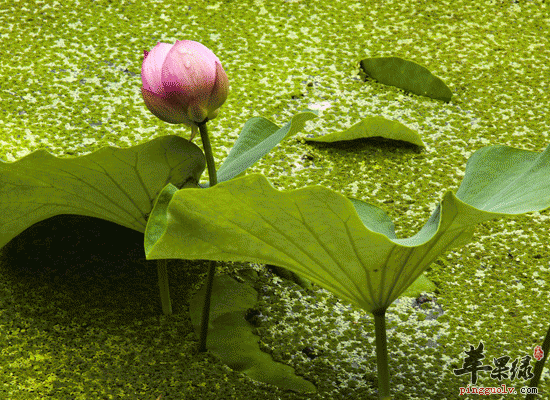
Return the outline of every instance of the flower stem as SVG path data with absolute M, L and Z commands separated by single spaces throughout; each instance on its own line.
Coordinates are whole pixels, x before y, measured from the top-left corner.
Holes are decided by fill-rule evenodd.
M 375 323 L 376 346 L 377 362 L 378 380 L 379 392 L 378 396 L 380 400 L 391 400 L 389 385 L 389 374 L 387 350 L 387 345 L 385 321 L 385 315 L 386 309 L 381 309 L 373 312 Z
M 201 124 L 199 124 L 199 128 L 204 151 L 206 157 L 207 167 L 208 170 L 210 187 L 211 187 L 217 184 L 217 175 L 210 142 L 206 125 L 206 121 Z
M 529 387 L 537 387 L 540 380 L 543 368 L 545 363 L 548 356 L 548 352 L 550 349 L 550 325 L 545 338 L 541 347 L 544 353 L 542 358 L 535 363 L 534 372 L 533 370 L 534 375 L 529 384 Z M 532 400 L 536 398 L 535 394 L 526 394 L 526 400 Z
M 157 268 L 162 308 L 164 314 L 168 315 L 172 314 L 171 300 L 170 298 L 168 277 L 167 270 L 167 259 L 158 259 L 157 262 Z
M 210 261 L 206 285 L 206 290 L 204 300 L 203 310 L 201 322 L 201 326 L 198 352 L 204 352 L 207 350 L 206 346 L 208 326 L 209 321 L 210 303 L 211 296 L 216 264 L 215 261 Z M 199 128 L 204 151 L 205 153 L 209 177 L 210 188 L 217 184 L 217 175 L 207 129 L 205 122 L 199 125 Z

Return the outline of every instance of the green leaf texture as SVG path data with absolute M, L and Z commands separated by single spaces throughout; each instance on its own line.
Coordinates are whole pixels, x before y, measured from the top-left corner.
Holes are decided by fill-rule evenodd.
M 449 102 L 452 96 L 452 92 L 442 80 L 434 75 L 426 68 L 414 62 L 395 57 L 382 57 L 380 58 L 368 58 L 361 61 L 360 64 L 361 69 L 360 74 L 363 77 L 368 76 L 384 84 L 400 88 L 415 94 Z
M 419 134 L 397 121 L 388 120 L 379 116 L 368 117 L 344 131 L 340 132 L 336 132 L 315 138 L 305 138 L 306 141 L 319 142 L 335 142 L 353 140 L 365 138 L 378 137 L 399 141 L 404 141 L 420 147 L 425 147 Z
M 296 375 L 293 368 L 287 365 L 274 361 L 270 354 L 261 351 L 258 343 L 260 338 L 254 332 L 254 328 L 245 318 L 246 311 L 256 305 L 259 293 L 253 288 L 253 283 L 249 277 L 240 277 L 244 282 L 239 282 L 227 275 L 219 275 L 214 277 L 211 299 L 207 344 L 208 350 L 215 354 L 227 365 L 234 370 L 244 373 L 253 379 L 274 385 L 282 389 L 300 392 L 316 392 L 315 385 L 301 377 Z M 189 302 L 189 309 L 190 317 L 197 335 L 199 334 L 206 286 L 204 285 Z
M 145 233 L 145 251 L 147 259 L 182 258 L 266 263 L 281 266 L 329 290 L 337 296 L 370 312 L 385 309 L 411 285 L 438 256 L 453 247 L 464 245 L 471 239 L 476 224 L 498 217 L 542 210 L 550 206 L 550 145 L 542 154 L 501 146 L 493 146 L 477 151 L 468 161 L 464 179 L 456 195 L 448 191 L 421 230 L 411 238 L 397 239 L 392 222 L 383 210 L 358 200 L 351 200 L 338 193 L 318 185 L 285 192 L 277 191 L 262 174 L 254 174 L 225 182 L 206 190 L 174 190 L 167 186 L 152 212 Z
M 100 218 L 141 232 L 145 232 L 146 216 L 151 210 L 158 194 L 168 182 L 178 187 L 198 187 L 198 180 L 205 167 L 205 157 L 199 147 L 178 136 L 171 135 L 157 138 L 147 143 L 128 148 L 106 147 L 88 155 L 72 158 L 58 158 L 43 150 L 38 150 L 13 163 L 0 162 L 0 248 L 24 230 L 38 222 L 60 214 L 75 214 Z
M 253 165 L 276 146 L 283 140 L 292 136 L 304 127 L 305 122 L 317 116 L 317 111 L 306 110 L 293 116 L 291 120 L 285 126 L 281 127 L 262 117 L 253 117 L 246 122 L 238 138 L 227 157 L 222 164 L 217 172 L 217 179 L 218 183 L 227 181 L 243 174 L 249 167 Z M 206 188 L 210 186 L 209 183 L 201 183 L 200 187 Z

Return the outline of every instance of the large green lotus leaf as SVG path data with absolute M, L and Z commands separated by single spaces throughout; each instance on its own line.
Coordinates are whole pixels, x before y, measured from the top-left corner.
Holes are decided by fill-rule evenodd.
M 305 141 L 322 142 L 332 142 L 345 141 L 365 138 L 380 137 L 388 139 L 408 142 L 418 146 L 425 147 L 419 134 L 397 121 L 391 121 L 379 116 L 368 117 L 344 131 L 340 132 L 336 132 L 316 138 L 306 138 Z
M 253 117 L 246 122 L 239 136 L 227 157 L 217 172 L 217 179 L 218 183 L 230 180 L 235 177 L 243 175 L 248 168 L 253 165 L 283 140 L 292 136 L 304 127 L 306 121 L 316 117 L 319 112 L 306 109 L 302 112 L 293 116 L 291 120 L 285 126 L 281 127 L 262 117 Z M 206 188 L 210 187 L 209 183 L 201 183 L 200 187 Z
M 222 183 L 206 190 L 191 189 L 177 190 L 167 185 L 152 212 L 145 233 L 145 251 L 147 259 L 168 259 L 175 258 L 266 263 L 281 266 L 314 282 L 338 296 L 370 312 L 384 310 L 411 285 L 437 257 L 450 248 L 466 244 L 471 239 L 476 224 L 496 217 L 542 210 L 550 206 L 550 145 L 542 154 L 502 146 L 480 149 L 468 161 L 464 179 L 456 195 L 448 190 L 420 232 L 409 238 L 397 239 L 390 218 L 379 208 L 355 199 L 351 200 L 338 193 L 318 185 L 285 192 L 277 191 L 262 174 L 254 174 Z
M 466 173 L 456 195 L 461 200 L 480 210 L 510 214 L 521 214 L 548 208 L 550 178 L 549 145 L 543 153 L 538 153 L 502 145 L 484 147 L 478 150 L 468 159 Z
M 397 87 L 418 95 L 424 96 L 449 102 L 452 96 L 452 92 L 442 80 L 434 75 L 426 68 L 414 62 L 395 57 L 382 57 L 380 58 L 369 58 L 365 59 L 360 62 L 361 70 L 361 77 L 368 76 L 384 84 Z
M 60 214 L 75 214 L 100 218 L 141 232 L 145 232 L 146 216 L 151 210 L 156 197 L 166 184 L 171 183 L 178 187 L 198 187 L 198 180 L 205 168 L 205 156 L 198 146 L 178 136 L 171 135 L 157 138 L 149 142 L 128 148 L 106 147 L 87 155 L 73 158 L 58 158 L 41 149 L 13 163 L 0 162 L 0 248 L 24 230 L 38 222 Z
M 270 355 L 261 351 L 259 347 L 259 336 L 254 334 L 254 327 L 245 318 L 246 311 L 257 304 L 258 294 L 253 285 L 253 281 L 247 277 L 240 282 L 227 275 L 214 276 L 211 298 L 207 343 L 208 350 L 215 354 L 227 365 L 234 370 L 244 373 L 255 380 L 274 385 L 284 390 L 293 390 L 299 392 L 316 392 L 316 387 L 310 382 L 296 375 L 293 368 L 287 365 L 274 361 Z M 190 317 L 196 333 L 199 336 L 205 291 L 205 284 L 189 302 Z

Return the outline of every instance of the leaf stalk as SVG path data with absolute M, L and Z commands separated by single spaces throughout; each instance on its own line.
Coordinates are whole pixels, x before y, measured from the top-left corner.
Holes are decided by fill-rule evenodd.
M 208 326 L 209 321 L 210 303 L 211 296 L 216 264 L 215 261 L 210 261 L 210 264 L 208 272 L 202 317 L 198 351 L 201 352 L 206 352 L 206 346 Z M 206 121 L 198 125 L 199 127 L 203 148 L 205 153 L 209 177 L 210 188 L 217 184 L 217 175 L 210 142 L 206 125 Z
M 391 400 L 389 385 L 389 374 L 387 350 L 386 328 L 385 323 L 385 315 L 386 309 L 384 308 L 373 312 L 375 323 L 376 349 L 377 357 L 377 365 L 379 393 L 378 397 L 381 400 Z

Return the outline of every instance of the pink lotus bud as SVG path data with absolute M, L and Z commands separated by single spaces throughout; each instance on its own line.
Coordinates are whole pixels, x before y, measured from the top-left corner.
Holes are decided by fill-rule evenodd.
M 144 57 L 141 74 L 143 85 L 141 89 L 146 106 L 155 116 L 168 123 L 177 124 L 183 123 L 193 128 L 207 119 L 210 120 L 216 117 L 221 106 L 227 98 L 229 86 L 228 78 L 217 56 L 209 49 L 200 43 L 194 41 L 185 40 L 177 42 L 173 45 L 159 42 L 150 52 L 144 51 Z

